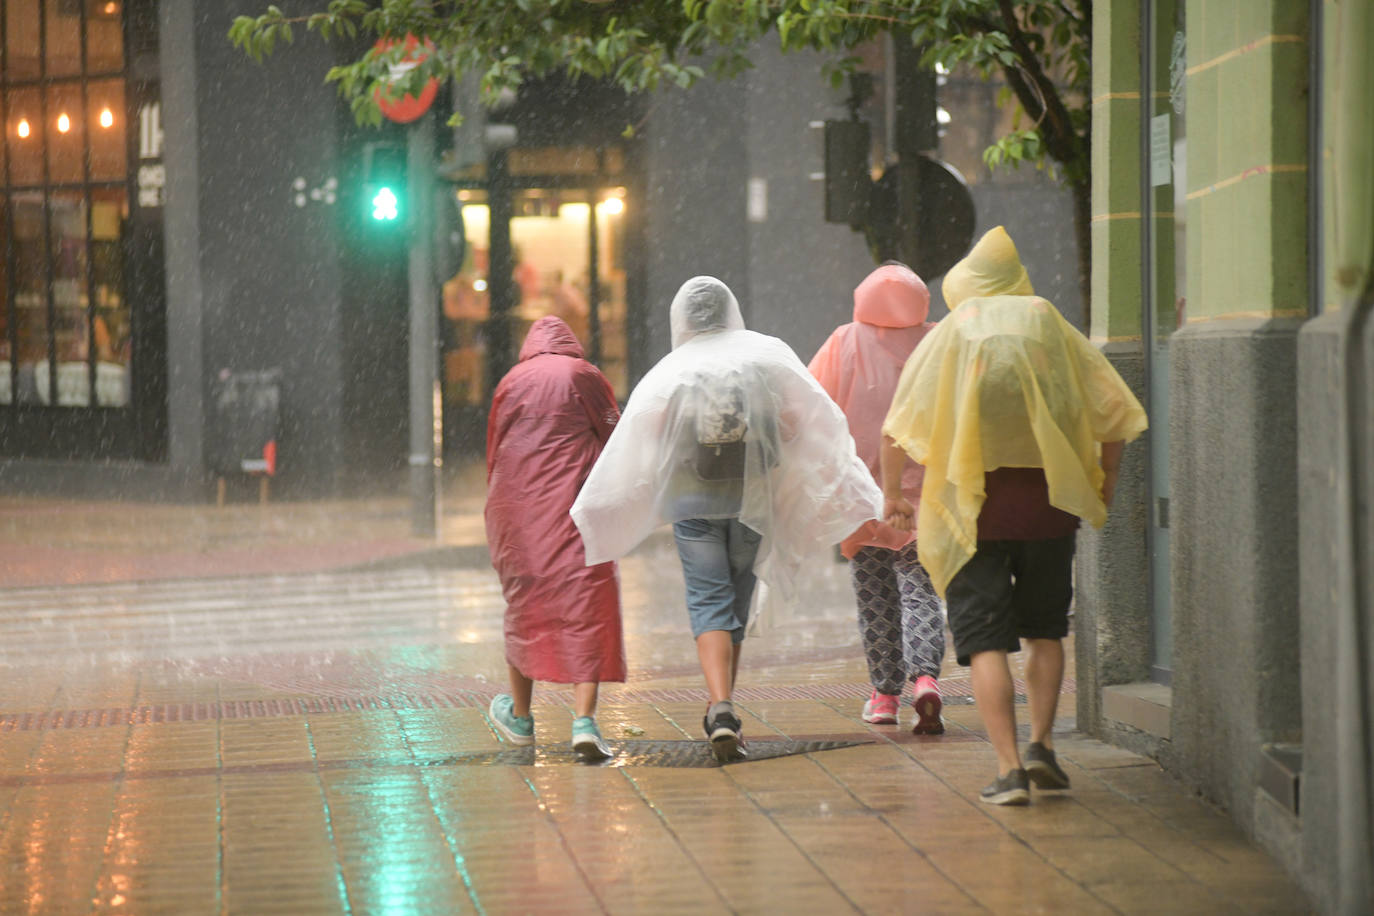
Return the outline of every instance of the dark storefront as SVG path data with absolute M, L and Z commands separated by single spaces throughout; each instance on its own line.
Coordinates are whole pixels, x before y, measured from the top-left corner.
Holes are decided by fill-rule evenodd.
M 4 259 L 0 266 L 0 454 L 41 458 L 131 458 L 159 461 L 166 452 L 166 400 L 162 228 L 163 178 L 155 9 L 152 3 L 101 0 L 9 0 L 4 4 L 2 85 L 5 134 L 0 222 Z

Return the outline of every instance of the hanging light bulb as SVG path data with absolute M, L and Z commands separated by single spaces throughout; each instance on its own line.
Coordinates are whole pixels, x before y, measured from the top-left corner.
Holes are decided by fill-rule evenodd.
M 113 124 L 114 119 L 112 111 L 109 107 L 104 107 L 99 114 L 99 123 L 102 128 L 110 128 Z
M 26 118 L 22 118 L 18 121 L 16 129 L 18 137 L 22 139 L 26 139 L 30 136 L 31 130 L 30 124 Z
M 70 118 L 65 112 L 59 115 L 57 122 L 57 127 L 60 133 L 66 133 L 70 130 L 71 124 Z

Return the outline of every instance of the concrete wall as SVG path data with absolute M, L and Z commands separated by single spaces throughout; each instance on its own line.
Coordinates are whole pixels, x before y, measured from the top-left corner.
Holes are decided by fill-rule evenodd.
M 852 320 L 852 290 L 874 266 L 860 235 L 844 226 L 823 223 L 822 185 L 810 176 L 823 170 L 821 136 L 809 122 L 844 116 L 841 95 L 821 80 L 821 59 L 811 54 L 783 55 L 767 41 L 755 51 L 755 68 L 732 82 L 703 81 L 687 93 L 667 89 L 652 99 L 644 132 L 647 191 L 645 253 L 647 257 L 646 330 L 650 365 L 669 349 L 667 313 L 672 296 L 683 281 L 696 274 L 716 275 L 737 293 L 748 327 L 784 338 L 805 362 L 838 324 Z M 749 219 L 747 203 L 751 178 L 762 182 L 766 210 L 757 221 Z
M 1346 573 L 1336 518 L 1342 508 L 1337 480 L 1340 470 L 1340 400 L 1332 395 L 1340 390 L 1342 361 L 1340 351 L 1342 316 L 1336 313 L 1307 323 L 1298 339 L 1298 400 L 1299 584 L 1301 625 L 1301 681 L 1303 768 L 1301 788 L 1302 854 L 1305 884 L 1323 910 L 1332 909 L 1331 889 L 1336 886 L 1339 864 L 1336 823 L 1338 804 L 1337 746 L 1340 723 L 1332 713 L 1337 708 L 1335 673 L 1339 582 Z
M 703 274 L 715 276 L 728 285 L 741 303 L 747 324 L 753 320 L 745 204 L 747 161 L 744 81 L 724 83 L 707 80 L 687 92 L 667 88 L 656 97 L 642 131 L 646 174 L 644 234 L 646 261 L 645 301 L 639 305 L 644 314 L 645 367 L 650 366 L 670 349 L 668 314 L 671 298 L 686 279 Z
M 849 90 L 835 90 L 821 77 L 822 58 L 816 54 L 781 54 L 774 40 L 764 41 L 755 52 L 756 68 L 748 73 L 745 92 L 749 179 L 764 182 L 767 210 L 763 219 L 748 222 L 751 328 L 785 339 L 807 362 L 837 325 L 852 321 L 853 290 L 875 266 L 862 235 L 846 226 L 824 222 L 823 182 L 812 177 L 824 172 L 822 131 L 811 126 L 812 122 L 848 117 L 842 101 Z
M 234 15 L 258 11 L 251 0 L 222 4 L 197 4 L 194 37 L 198 131 L 195 150 L 168 150 L 168 156 L 193 154 L 199 159 L 199 259 L 203 360 L 198 376 L 204 392 L 218 371 L 282 368 L 282 427 L 279 442 L 279 477 L 282 487 L 301 494 L 332 493 L 342 464 L 343 350 L 339 306 L 342 290 L 335 207 L 321 201 L 295 204 L 292 183 L 299 176 L 313 189 L 339 173 L 338 123 L 341 104 L 334 88 L 309 75 L 324 73 L 335 61 L 335 52 L 315 36 L 300 36 L 287 53 L 275 54 L 259 66 L 228 42 L 226 34 Z M 172 362 L 195 358 L 173 349 Z
M 1078 725 L 1083 732 L 1106 738 L 1117 738 L 1139 750 L 1155 750 L 1149 739 L 1121 730 L 1102 715 L 1102 687 L 1148 680 L 1151 649 L 1150 611 L 1146 538 L 1146 486 L 1150 432 L 1125 448 L 1114 502 L 1106 524 L 1100 531 L 1085 526 L 1079 533 L 1076 563 L 1075 638 Z M 1138 342 L 1105 345 L 1104 353 L 1144 404 L 1144 358 Z
M 1171 466 L 1174 656 L 1172 739 L 1178 762 L 1188 780 L 1231 811 L 1239 823 L 1249 828 L 1262 744 L 1296 740 L 1301 734 L 1299 629 L 1297 609 L 1296 336 L 1301 322 L 1294 319 L 1239 319 L 1190 325 L 1172 337 L 1171 418 Z

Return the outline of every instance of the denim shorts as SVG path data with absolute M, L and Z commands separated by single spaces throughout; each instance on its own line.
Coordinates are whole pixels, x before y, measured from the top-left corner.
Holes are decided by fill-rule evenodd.
M 978 540 L 976 553 L 953 577 L 946 589 L 948 619 L 958 664 L 968 666 L 972 656 L 984 651 L 1020 651 L 1020 639 L 1061 639 L 1068 635 L 1068 613 L 1073 597 L 1073 561 L 1076 537 L 1072 535 L 1044 540 Z
M 761 536 L 735 519 L 687 519 L 674 523 L 673 530 L 685 578 L 688 613 L 694 637 L 713 630 L 730 631 L 735 644 L 742 641 L 756 579 L 752 570 Z

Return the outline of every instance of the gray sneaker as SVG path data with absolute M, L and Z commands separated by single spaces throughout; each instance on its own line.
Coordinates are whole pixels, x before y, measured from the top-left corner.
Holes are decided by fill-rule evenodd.
M 1030 801 L 1030 797 L 1027 771 L 1023 769 L 1014 769 L 1005 776 L 1000 776 L 980 792 L 980 800 L 985 803 L 997 805 L 1027 805 Z
M 742 734 L 742 722 L 735 714 L 732 703 L 728 701 L 720 701 L 710 707 L 703 721 L 703 726 L 713 754 L 719 762 L 724 763 L 744 759 L 747 755 Z
M 1030 780 L 1039 789 L 1069 789 L 1071 780 L 1057 763 L 1055 752 L 1038 742 L 1032 742 L 1028 747 L 1024 755 L 1026 770 Z

